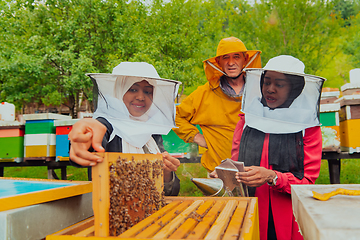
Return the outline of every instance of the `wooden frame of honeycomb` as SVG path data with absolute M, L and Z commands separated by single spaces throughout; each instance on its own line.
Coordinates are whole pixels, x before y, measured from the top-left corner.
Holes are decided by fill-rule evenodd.
M 107 152 L 108 153 L 95 153 L 105 160 L 92 168 L 93 196 L 94 226 L 96 237 L 117 236 L 148 216 L 160 209 L 164 205 L 163 196 L 163 160 L 161 154 L 131 154 Z
M 260 239 L 259 228 L 259 219 L 257 198 L 251 197 L 165 197 L 167 205 L 132 227 L 117 237 L 94 237 L 94 217 L 85 220 L 46 237 L 46 240 L 82 240 L 86 238 L 95 240 L 106 239 L 123 239 L 129 240 L 140 239 L 147 240 L 159 239 L 163 240 L 168 239 L 178 240 L 182 239 L 203 240 L 255 240 Z

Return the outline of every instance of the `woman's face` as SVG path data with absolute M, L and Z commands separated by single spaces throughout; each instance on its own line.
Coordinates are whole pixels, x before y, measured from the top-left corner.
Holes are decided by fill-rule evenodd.
M 143 115 L 150 107 L 152 103 L 153 97 L 153 86 L 149 84 L 146 80 L 142 80 L 144 81 L 134 83 L 124 95 L 123 97 L 123 101 L 127 108 L 129 112 L 132 116 L 139 117 Z
M 284 74 L 282 73 L 271 71 L 267 71 L 264 77 L 264 82 L 262 88 L 262 93 L 265 100 L 267 104 L 267 106 L 273 109 L 282 105 L 288 99 L 290 91 L 291 91 L 291 86 L 290 81 L 286 78 Z

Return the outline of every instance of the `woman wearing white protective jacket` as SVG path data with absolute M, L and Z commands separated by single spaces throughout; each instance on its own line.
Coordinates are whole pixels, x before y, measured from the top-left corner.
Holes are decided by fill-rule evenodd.
M 147 153 L 162 153 L 164 161 L 164 189 L 165 195 L 178 195 L 180 185 L 179 180 L 174 172 L 180 164 L 179 160 L 173 157 L 165 151 L 163 144 L 161 135 L 167 134 L 175 125 L 174 121 L 175 115 L 174 101 L 180 82 L 172 80 L 164 79 L 160 78 L 155 69 L 151 64 L 140 62 L 123 62 L 114 68 L 112 74 L 95 73 L 87 74 L 93 81 L 98 93 L 97 102 L 97 107 L 92 119 L 83 119 L 74 124 L 69 136 L 71 142 L 70 155 L 71 161 L 79 165 L 86 166 L 93 166 L 102 161 L 100 157 L 90 154 L 94 150 L 100 152 Z

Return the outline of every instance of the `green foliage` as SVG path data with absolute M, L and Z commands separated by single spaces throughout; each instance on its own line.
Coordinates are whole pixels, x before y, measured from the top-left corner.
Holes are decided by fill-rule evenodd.
M 262 57 L 264 64 L 269 59 L 278 55 L 285 54 L 291 55 L 298 58 L 303 61 L 306 67 L 306 72 L 310 74 L 316 74 L 318 70 L 323 68 L 325 63 L 320 60 L 327 55 L 334 56 L 339 50 L 334 41 L 342 31 L 341 26 L 341 19 L 337 19 L 332 11 L 333 7 L 333 3 L 329 1 L 313 0 L 309 1 L 291 0 L 285 1 L 281 0 L 263 1 L 257 3 L 249 11 L 247 6 L 240 5 L 239 13 L 232 15 L 232 24 L 229 28 L 229 31 L 238 33 L 241 37 L 254 44 L 254 47 L 262 51 Z
M 360 68 L 360 14 L 356 14 L 358 15 L 353 19 L 353 23 L 349 29 L 349 41 L 346 43 L 344 43 L 344 53 L 350 56 L 354 64 L 354 67 L 359 68 Z
M 339 87 L 347 81 L 349 70 L 360 65 L 359 50 L 360 46 L 359 37 L 359 2 L 351 0 L 337 0 L 333 1 L 315 0 L 263 0 L 250 4 L 244 0 L 174 0 L 170 1 L 156 0 L 149 1 L 139 0 L 80 0 L 68 1 L 46 0 L 16 1 L 8 0 L 0 2 L 0 24 L 2 28 L 0 35 L 0 100 L 14 103 L 18 109 L 29 103 L 35 103 L 49 105 L 67 105 L 75 117 L 82 97 L 92 101 L 92 83 L 85 73 L 92 72 L 110 73 L 113 67 L 123 61 L 145 61 L 154 65 L 162 78 L 177 79 L 183 83 L 180 91 L 188 94 L 199 85 L 206 83 L 202 61 L 215 55 L 218 43 L 221 39 L 232 35 L 241 39 L 249 49 L 261 49 L 263 65 L 272 57 L 282 54 L 294 55 L 306 64 L 306 73 L 323 76 L 328 79 L 324 86 Z

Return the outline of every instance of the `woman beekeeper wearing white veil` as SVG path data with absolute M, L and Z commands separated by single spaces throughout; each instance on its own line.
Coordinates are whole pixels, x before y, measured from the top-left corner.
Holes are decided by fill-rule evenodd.
M 97 108 L 92 119 L 83 119 L 74 124 L 72 130 L 69 134 L 69 138 L 71 142 L 70 155 L 70 159 L 77 164 L 84 166 L 93 166 L 102 161 L 99 157 L 90 153 L 92 146 L 95 151 L 102 152 L 145 153 L 162 153 L 164 161 L 164 169 L 165 195 L 177 195 L 179 191 L 179 181 L 174 172 L 180 164 L 179 160 L 171 156 L 165 150 L 162 141 L 161 135 L 166 135 L 175 125 L 174 121 L 175 113 L 174 102 L 180 82 L 172 80 L 161 79 L 152 65 L 144 62 L 123 62 L 114 68 L 112 74 L 103 74 L 99 73 L 87 74 L 93 81 L 98 93 L 97 102 Z
M 319 104 L 322 85 L 325 79 L 310 75 L 304 74 L 304 64 L 298 59 L 291 56 L 283 55 L 270 59 L 263 69 L 246 69 L 246 82 L 243 99 L 242 110 L 245 115 L 241 116 L 234 133 L 232 152 L 232 160 L 244 162 L 246 172 L 236 173 L 236 179 L 249 187 L 249 195 L 258 197 L 260 234 L 260 239 L 302 239 L 298 226 L 293 215 L 291 199 L 291 184 L 313 184 L 319 175 L 322 152 L 322 139 L 319 120 Z

